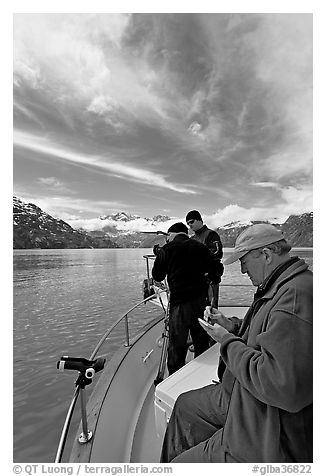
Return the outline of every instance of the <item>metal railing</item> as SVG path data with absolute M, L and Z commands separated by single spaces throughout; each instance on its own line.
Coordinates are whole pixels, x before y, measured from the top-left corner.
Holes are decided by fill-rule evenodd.
M 61 434 L 55 459 L 55 463 L 60 463 L 62 458 L 68 434 L 71 421 L 79 394 L 81 395 L 81 408 L 83 432 L 80 436 L 79 441 L 81 443 L 87 443 L 91 438 L 91 432 L 89 432 L 87 428 L 86 411 L 86 403 L 82 386 L 79 382 L 76 386 L 65 420 Z M 159 296 L 167 291 L 164 289 L 157 289 L 155 293 L 139 302 L 134 305 L 111 325 L 103 335 L 95 347 L 88 360 L 93 361 L 101 347 L 116 327 L 124 320 L 125 322 L 125 346 L 130 347 L 129 321 L 128 317 L 131 312 L 140 306 L 147 302 L 158 298 L 164 312 L 166 312 L 163 301 Z

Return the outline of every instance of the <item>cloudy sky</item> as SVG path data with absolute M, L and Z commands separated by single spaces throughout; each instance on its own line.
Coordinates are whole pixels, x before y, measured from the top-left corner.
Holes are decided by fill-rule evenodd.
M 220 226 L 235 220 L 262 219 L 284 221 L 289 215 L 312 211 L 312 15 L 295 13 L 263 14 L 212 14 L 170 13 L 142 14 L 16 13 L 14 17 L 14 193 L 21 199 L 34 203 L 52 215 L 63 219 L 75 227 L 98 228 L 98 216 L 121 211 L 146 217 L 162 214 L 181 220 L 190 209 L 199 209 L 209 226 Z

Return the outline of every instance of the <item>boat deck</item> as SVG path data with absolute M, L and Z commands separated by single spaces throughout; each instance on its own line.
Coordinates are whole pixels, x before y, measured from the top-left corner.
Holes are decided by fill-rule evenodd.
M 175 401 L 180 393 L 212 383 L 216 378 L 216 372 L 219 354 L 219 344 L 216 344 L 198 357 L 187 363 L 184 367 L 165 379 L 155 389 L 154 382 L 156 377 L 161 351 L 159 340 L 163 330 L 163 321 L 159 320 L 150 324 L 145 332 L 134 342 L 132 346 L 121 349 L 107 365 L 87 405 L 89 425 L 94 433 L 92 440 L 86 446 L 75 443 L 69 460 L 70 462 L 119 463 L 123 462 L 144 463 L 159 462 L 162 443 L 164 432 Z M 246 308 L 229 308 L 225 310 L 227 315 L 237 315 L 241 317 L 245 314 Z M 190 360 L 194 355 L 188 352 Z
M 143 405 L 136 427 L 132 447 L 130 462 L 135 463 L 146 462 L 150 463 L 159 461 L 162 443 L 162 438 L 157 435 L 155 424 L 154 405 L 153 405 L 155 389 L 154 383 L 152 384 L 144 400 Z M 145 434 L 147 438 L 143 438 Z
M 158 462 L 160 458 L 163 436 L 157 433 L 155 417 L 155 409 L 154 405 L 156 388 L 153 383 L 146 389 L 147 395 L 145 394 L 142 400 L 143 404 L 138 419 L 134 434 L 130 459 L 130 462 L 134 463 L 145 462 L 151 463 Z M 193 353 L 188 351 L 187 358 L 187 363 L 193 361 Z M 156 376 L 154 374 L 152 382 Z M 145 434 L 147 438 L 143 438 Z

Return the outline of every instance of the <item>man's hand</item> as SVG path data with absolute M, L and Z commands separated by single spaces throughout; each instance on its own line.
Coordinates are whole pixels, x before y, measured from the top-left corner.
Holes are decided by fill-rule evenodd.
M 199 319 L 199 322 L 203 329 L 209 334 L 211 338 L 217 342 L 221 342 L 225 334 L 229 333 L 228 332 L 225 328 L 216 323 L 212 325 L 210 324 L 209 323 L 209 327 L 205 325 Z
M 227 318 L 224 314 L 216 309 L 211 307 L 212 306 L 206 306 L 206 308 L 204 314 L 204 320 L 212 324 L 218 324 L 223 327 L 229 332 L 232 332 L 233 330 L 234 325 L 232 321 Z

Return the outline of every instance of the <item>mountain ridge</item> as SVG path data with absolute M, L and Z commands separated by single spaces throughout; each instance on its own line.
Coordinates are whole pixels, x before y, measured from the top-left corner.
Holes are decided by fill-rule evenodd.
M 13 249 L 28 249 L 39 248 L 43 249 L 60 248 L 151 248 L 156 244 L 164 245 L 165 241 L 164 236 L 155 234 L 146 234 L 128 228 L 127 224 L 140 219 L 150 225 L 159 226 L 172 219 L 165 215 L 157 215 L 152 218 L 142 218 L 138 215 L 131 215 L 124 212 L 108 215 L 102 215 L 99 219 L 110 222 L 100 230 L 87 232 L 82 229 L 76 230 L 63 220 L 54 218 L 33 204 L 24 202 L 14 195 L 13 202 Z M 282 230 L 288 241 L 295 247 L 313 247 L 313 212 L 297 215 L 292 215 L 282 224 L 273 224 Z M 245 224 L 239 221 L 226 224 L 222 227 L 215 228 L 219 234 L 224 247 L 233 247 L 237 235 L 250 224 L 264 222 L 262 221 L 252 221 Z M 115 225 L 123 223 L 124 229 L 120 230 Z
M 26 203 L 14 196 L 13 201 L 13 249 L 33 249 L 37 248 L 46 249 L 81 248 L 119 247 L 109 239 L 107 239 L 109 246 L 100 246 L 98 242 L 82 230 L 76 230 L 67 223 L 62 220 L 54 218 L 32 203 Z

